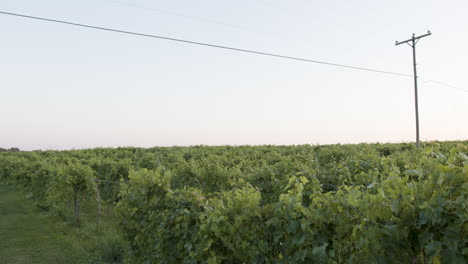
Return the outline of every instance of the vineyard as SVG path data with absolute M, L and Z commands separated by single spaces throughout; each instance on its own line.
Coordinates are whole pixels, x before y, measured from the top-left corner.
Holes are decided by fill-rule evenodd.
M 109 209 L 118 223 L 118 232 L 126 242 L 125 253 L 115 262 L 138 263 L 468 263 L 468 141 L 424 143 L 420 149 L 411 144 L 370 144 L 314 146 L 212 146 L 96 149 L 64 151 L 0 152 L 0 182 L 14 185 L 41 208 L 51 214 L 64 215 L 71 212 L 73 225 L 79 227 L 86 221 L 95 221 L 96 229 L 105 229 Z M 94 211 L 93 219 L 83 218 L 83 209 Z

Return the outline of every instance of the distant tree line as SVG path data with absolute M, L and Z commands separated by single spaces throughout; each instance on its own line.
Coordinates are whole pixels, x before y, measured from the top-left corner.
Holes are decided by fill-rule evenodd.
M 0 148 L 0 152 L 18 152 L 21 150 L 18 148 L 9 148 L 11 149 Z

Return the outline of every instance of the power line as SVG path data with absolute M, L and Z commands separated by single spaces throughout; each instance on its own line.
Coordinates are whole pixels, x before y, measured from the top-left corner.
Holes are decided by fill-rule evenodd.
M 212 19 L 208 19 L 199 17 L 191 16 L 180 13 L 162 9 L 158 8 L 152 8 L 139 5 L 132 3 L 125 2 L 116 0 L 106 0 L 108 1 L 122 5 L 151 12 L 162 13 L 168 15 L 170 15 L 192 20 L 207 23 L 216 24 L 222 26 L 226 26 L 232 28 L 234 28 L 240 30 L 245 30 L 243 27 L 239 26 Z
M 437 84 L 450 88 L 460 91 L 468 93 L 468 90 L 455 86 L 442 82 L 434 80 L 426 80 L 419 77 L 416 77 L 422 81 L 422 82 L 427 83 L 432 83 Z
M 121 30 L 78 23 L 71 22 L 60 20 L 52 19 L 41 17 L 32 16 L 21 14 L 0 11 L 0 14 L 19 17 L 50 22 L 63 24 L 105 31 L 139 36 L 144 37 L 154 38 L 196 45 L 227 50 L 254 54 L 286 59 L 306 62 L 339 67 L 378 73 L 401 76 L 408 77 L 414 77 L 412 75 L 369 68 L 348 65 L 328 62 L 308 59 L 277 54 L 264 52 L 245 49 L 231 47 L 188 40 L 155 35 Z

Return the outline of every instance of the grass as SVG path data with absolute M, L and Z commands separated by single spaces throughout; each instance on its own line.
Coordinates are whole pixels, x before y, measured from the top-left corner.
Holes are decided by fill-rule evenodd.
M 119 234 L 114 230 L 115 224 L 110 221 L 104 224 L 101 230 L 97 232 L 92 211 L 83 210 L 82 227 L 76 227 L 70 217 L 61 218 L 48 213 L 37 207 L 12 186 L 0 184 L 0 263 L 18 264 L 22 263 L 35 264 L 46 263 L 50 264 L 57 263 L 77 264 L 90 263 L 120 263 L 125 249 L 124 243 Z
M 70 246 L 61 239 L 60 235 L 55 232 L 53 222 L 51 218 L 43 213 L 31 202 L 18 193 L 12 186 L 0 185 L 0 250 L 0 258 L 2 263 L 9 263 L 13 264 L 20 263 L 76 263 L 77 257 Z

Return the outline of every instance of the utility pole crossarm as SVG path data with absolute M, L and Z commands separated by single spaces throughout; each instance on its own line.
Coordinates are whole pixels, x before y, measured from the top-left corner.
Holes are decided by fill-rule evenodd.
M 402 44 L 412 42 L 414 39 L 414 41 L 424 37 L 432 35 L 431 34 L 431 33 L 429 30 L 426 34 L 418 36 L 419 37 L 415 37 L 415 36 L 413 33 L 413 37 L 407 40 L 403 41 L 396 41 L 395 44 L 396 46 Z

